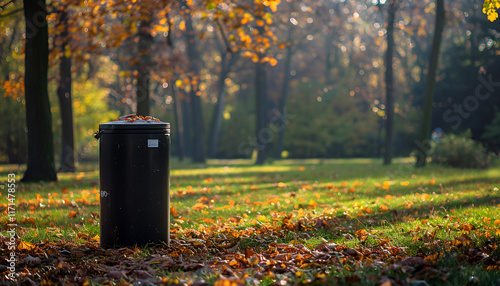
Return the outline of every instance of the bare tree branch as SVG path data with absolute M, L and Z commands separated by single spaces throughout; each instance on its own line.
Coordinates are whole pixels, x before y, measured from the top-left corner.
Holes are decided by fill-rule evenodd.
M 15 0 L 10 0 L 12 1 L 9 1 L 6 3 L 0 6 L 1 11 L 2 10 L 5 10 L 5 7 L 9 5 L 10 4 L 15 2 Z
M 4 17 L 8 17 L 8 16 L 12 15 L 21 11 L 23 11 L 23 8 L 18 8 L 20 9 L 13 10 L 8 12 L 4 14 L 0 14 L 0 18 Z
M 169 15 L 170 14 L 166 13 L 166 17 L 165 15 L 168 24 L 168 28 L 167 41 L 168 46 L 173 47 L 172 32 L 172 23 L 170 22 Z
M 227 52 L 231 54 L 233 53 L 233 50 L 230 43 L 229 42 L 225 33 L 222 26 L 219 21 L 216 21 L 216 23 L 222 38 L 226 46 Z

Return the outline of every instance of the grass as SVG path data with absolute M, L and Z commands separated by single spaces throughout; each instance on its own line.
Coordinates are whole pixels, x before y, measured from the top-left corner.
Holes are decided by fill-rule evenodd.
M 416 170 L 409 159 L 399 159 L 391 166 L 383 166 L 380 160 L 369 159 L 313 160 L 282 160 L 263 166 L 255 166 L 244 160 L 213 160 L 204 165 L 194 165 L 172 161 L 171 170 L 171 230 L 181 239 L 191 230 L 206 229 L 214 225 L 223 225 L 239 231 L 263 228 L 283 224 L 283 217 L 292 216 L 291 221 L 309 221 L 318 216 L 335 220 L 335 227 L 318 230 L 306 224 L 300 233 L 291 232 L 263 238 L 250 235 L 240 238 L 240 249 L 253 248 L 258 251 L 265 250 L 271 242 L 298 243 L 312 249 L 324 242 L 341 244 L 347 247 L 374 246 L 386 238 L 392 245 L 404 248 L 408 256 L 429 256 L 441 250 L 429 246 L 430 241 L 451 241 L 465 233 L 471 236 L 475 245 L 484 245 L 493 238 L 500 242 L 500 166 L 485 170 L 455 169 L 432 164 Z M 16 198 L 16 216 L 21 240 L 32 243 L 52 241 L 70 241 L 82 243 L 99 236 L 99 186 L 97 165 L 80 166 L 81 171 L 73 174 L 58 174 L 59 182 L 28 184 L 17 183 Z M 481 265 L 471 265 L 451 276 L 458 284 L 474 276 L 481 281 L 496 281 L 498 275 L 482 271 Z M 7 236 L 7 185 L 3 184 L 0 201 L 4 215 L 0 219 L 3 235 Z M 0 181 L 6 181 L 9 173 L 13 172 L 18 182 L 22 176 L 23 166 L 3 165 L 0 169 Z M 450 264 L 457 257 L 445 255 L 440 258 L 439 263 Z M 367 267 L 363 275 L 372 275 Z M 261 283 L 272 284 L 266 277 Z M 143 248 L 144 255 L 149 255 L 149 250 Z M 347 271 L 341 274 L 347 276 L 354 273 Z M 366 231 L 365 237 L 359 233 L 361 229 Z

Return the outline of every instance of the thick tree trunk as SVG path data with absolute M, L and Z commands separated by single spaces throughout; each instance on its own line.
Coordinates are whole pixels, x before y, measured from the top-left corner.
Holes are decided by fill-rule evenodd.
M 385 57 L 386 69 L 385 73 L 386 91 L 386 106 L 385 110 L 386 114 L 385 135 L 385 145 L 384 164 L 391 164 L 392 160 L 392 151 L 394 111 L 394 96 L 393 92 L 394 88 L 393 83 L 393 64 L 394 42 L 394 27 L 395 15 L 398 8 L 398 0 L 389 0 L 388 26 L 387 29 L 387 49 Z
M 229 61 L 228 57 L 224 57 L 224 59 L 222 62 L 222 70 L 219 77 L 218 85 L 218 93 L 216 106 L 211 121 L 209 158 L 215 158 L 219 139 L 220 137 L 222 121 L 223 113 L 225 105 L 225 95 L 226 97 L 225 81 L 229 73 L 237 58 L 237 54 L 229 54 Z
M 59 85 L 57 91 L 57 93 L 60 105 L 62 126 L 61 131 L 62 135 L 61 156 L 61 165 L 58 172 L 75 172 L 75 160 L 74 137 L 73 121 L 72 100 L 72 86 L 71 63 L 71 57 L 69 57 L 64 53 L 68 43 L 68 31 L 67 12 L 64 8 L 59 12 L 58 27 L 61 27 L 61 32 L 59 36 L 61 41 L 61 55 L 59 69 Z
M 259 61 L 255 65 L 255 80 L 256 102 L 256 128 L 257 156 L 256 165 L 263 165 L 267 156 L 267 148 L 269 141 L 267 129 L 268 120 L 267 117 L 267 97 L 265 67 L 265 63 L 260 62 L 264 55 L 260 54 L 259 57 Z
M 141 23 L 138 32 L 139 39 L 138 46 L 139 55 L 138 72 L 136 79 L 137 81 L 136 93 L 137 99 L 137 115 L 147 116 L 151 115 L 150 112 L 150 76 L 151 54 L 150 50 L 151 48 L 153 39 L 150 32 L 150 21 L 141 21 Z
M 423 116 L 420 138 L 420 142 L 419 147 L 427 145 L 431 132 L 432 110 L 432 104 L 434 99 L 434 95 L 439 59 L 440 46 L 445 23 L 445 13 L 444 0 L 436 0 L 436 20 L 431 52 L 429 61 L 429 65 L 425 92 Z M 429 150 L 420 150 L 417 154 L 416 166 L 418 167 L 425 166 Z
M 22 180 L 25 181 L 56 181 L 57 177 L 55 168 L 53 139 L 52 128 L 52 122 L 47 84 L 48 60 L 48 27 L 46 17 L 47 13 L 46 9 L 46 5 L 44 1 L 39 1 L 23 0 L 26 25 L 25 64 L 25 89 L 26 111 L 26 118 L 28 133 L 28 158 L 27 169 Z
M 193 162 L 204 163 L 205 161 L 205 141 L 203 117 L 202 113 L 201 98 L 197 93 L 199 84 L 195 83 L 200 81 L 199 72 L 199 63 L 201 60 L 200 56 L 196 48 L 196 42 L 190 13 L 186 13 L 186 29 L 187 51 L 190 62 L 190 71 L 191 91 L 189 92 L 191 108 L 192 125 L 193 133 L 192 139 L 193 149 L 192 158 Z M 183 6 L 188 9 L 186 5 Z

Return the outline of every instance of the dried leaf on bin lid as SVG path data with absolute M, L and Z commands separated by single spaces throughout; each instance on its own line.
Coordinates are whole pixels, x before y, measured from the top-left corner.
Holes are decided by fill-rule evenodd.
M 117 121 L 126 121 L 135 122 L 136 120 L 151 121 L 161 122 L 160 120 L 154 117 L 150 116 L 143 116 L 141 115 L 139 116 L 135 114 L 130 114 L 126 115 L 118 117 Z

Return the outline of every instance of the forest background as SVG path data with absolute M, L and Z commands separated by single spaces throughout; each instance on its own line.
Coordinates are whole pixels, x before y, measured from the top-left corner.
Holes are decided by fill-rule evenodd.
M 182 1 L 174 3 L 170 1 L 66 1 L 47 2 L 49 65 L 47 82 L 56 160 L 62 169 L 74 169 L 74 162 L 97 161 L 97 142 L 93 137 L 99 124 L 129 113 L 151 115 L 172 124 L 172 155 L 202 163 L 207 158 L 255 158 L 262 164 L 266 158 L 331 158 L 360 157 L 407 156 L 420 147 L 417 140 L 422 128 L 424 101 L 437 12 L 435 1 L 400 0 L 396 1 L 315 1 Z M 445 134 L 465 132 L 492 151 L 498 151 L 500 140 L 499 55 L 500 23 L 495 21 L 496 9 L 481 11 L 484 4 L 499 4 L 494 1 L 461 1 L 446 2 L 444 27 L 441 42 L 432 110 L 431 129 L 440 128 Z M 0 111 L 5 122 L 0 129 L 0 163 L 26 163 L 28 152 L 24 88 L 26 25 L 21 1 L 2 1 L 0 8 L 0 89 L 2 93 Z M 386 95 L 390 89 L 395 96 L 389 110 Z M 388 89 L 388 69 L 393 80 Z M 388 128 L 388 116 L 395 124 Z

